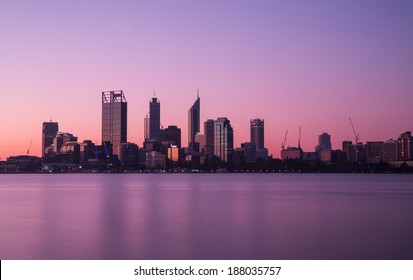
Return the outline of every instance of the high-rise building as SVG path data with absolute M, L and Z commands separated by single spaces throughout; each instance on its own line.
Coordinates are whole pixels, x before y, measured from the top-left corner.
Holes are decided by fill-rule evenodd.
M 384 162 L 388 162 L 397 161 L 398 159 L 398 141 L 396 140 L 390 139 L 383 143 L 383 150 L 382 159 Z
M 58 131 L 58 124 L 59 123 L 50 121 L 51 122 L 43 122 L 42 131 L 42 157 L 44 157 L 46 148 L 47 148 L 53 144 L 53 140 L 56 135 Z
M 173 145 L 178 146 L 176 147 L 181 148 L 181 129 L 176 126 L 171 125 L 164 129 L 164 140 L 166 141 L 173 142 Z
M 149 137 L 150 139 L 161 140 L 160 137 L 160 125 L 161 127 L 160 120 L 160 103 L 155 95 L 151 100 L 149 104 L 150 109 L 149 114 Z
M 195 137 L 196 133 L 200 132 L 200 104 L 199 91 L 196 100 L 188 112 L 188 147 L 191 148 L 195 149 Z
M 150 132 L 150 122 L 149 113 L 145 116 L 144 121 L 144 140 L 149 139 L 150 135 L 149 130 Z
M 221 161 L 226 162 L 231 162 L 233 159 L 233 129 L 231 125 L 229 120 L 225 117 L 219 117 L 214 123 L 214 155 L 220 158 Z
M 198 149 L 196 150 L 203 153 L 205 152 L 205 134 L 200 132 L 195 135 L 195 142 Z
M 58 133 L 57 133 L 53 140 L 53 153 L 56 154 L 60 153 L 60 148 L 68 142 L 75 142 L 79 139 L 77 137 L 70 133 L 66 133 L 60 132 Z
M 382 161 L 383 153 L 383 142 L 381 141 L 377 141 L 373 142 L 366 142 L 366 146 L 367 160 L 368 163 L 378 163 Z
M 250 142 L 251 142 L 255 143 L 256 147 L 256 149 L 264 149 L 264 120 L 262 119 L 257 118 L 257 119 L 250 120 Z
M 107 142 L 111 142 L 113 149 L 113 155 L 118 155 L 119 149 L 122 143 L 127 143 L 127 104 L 126 99 L 122 90 L 117 91 L 108 91 L 102 92 L 102 143 Z
M 402 161 L 408 161 L 413 160 L 412 147 L 412 139 L 411 132 L 409 131 L 405 131 L 407 132 L 401 134 L 398 139 L 398 143 L 399 159 Z
M 327 132 L 326 134 L 325 132 L 320 135 L 319 134 L 318 145 L 316 148 L 316 151 L 327 150 L 331 150 L 332 148 L 331 141 L 331 137 Z
M 205 144 L 205 153 L 210 155 L 214 155 L 214 120 L 212 119 L 208 119 L 204 124 Z

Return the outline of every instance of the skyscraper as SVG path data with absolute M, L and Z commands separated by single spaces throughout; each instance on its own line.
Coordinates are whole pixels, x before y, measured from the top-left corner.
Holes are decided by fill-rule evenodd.
M 175 143 L 173 144 L 179 148 L 181 148 L 181 129 L 176 126 L 171 125 L 166 128 L 165 127 L 164 139 L 165 141 L 169 141 Z
M 42 131 L 42 157 L 44 157 L 45 153 L 45 149 L 52 145 L 53 144 L 53 140 L 56 135 L 58 131 L 58 124 L 59 123 L 50 121 L 51 122 L 43 122 Z
M 318 142 L 318 146 L 316 147 L 316 151 L 327 150 L 331 150 L 332 148 L 331 141 L 331 137 L 327 132 L 326 134 L 325 132 L 320 135 L 319 134 Z
M 108 91 L 102 92 L 102 142 L 110 142 L 113 147 L 113 154 L 118 155 L 121 144 L 127 142 L 127 102 L 122 90 L 117 91 Z
M 229 119 L 222 117 L 217 119 L 214 123 L 214 155 L 219 157 L 221 161 L 227 162 L 231 162 L 233 159 L 233 127 L 232 129 Z
M 256 143 L 255 144 L 257 149 L 264 149 L 264 120 L 262 119 L 257 118 L 257 119 L 250 120 L 250 142 Z
M 412 139 L 411 132 L 409 131 L 405 131 L 407 132 L 401 134 L 398 139 L 398 145 L 399 159 L 402 161 L 408 161 L 413 160 L 412 145 Z
M 198 93 L 197 98 L 196 100 L 188 112 L 188 147 L 195 149 L 195 137 L 196 133 L 200 132 L 200 105 L 199 90 Z
M 150 109 L 149 114 L 149 137 L 150 139 L 161 140 L 160 137 L 160 103 L 155 95 L 151 100 L 149 104 Z
M 214 155 L 214 120 L 212 119 L 208 119 L 208 120 L 204 122 L 204 126 L 205 142 L 205 153 L 210 155 Z

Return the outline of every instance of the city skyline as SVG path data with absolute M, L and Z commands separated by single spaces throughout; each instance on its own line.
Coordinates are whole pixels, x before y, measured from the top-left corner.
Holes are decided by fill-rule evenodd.
M 39 132 L 41 124 L 50 119 L 59 123 L 60 130 L 73 133 L 80 139 L 89 139 L 97 143 L 101 141 L 100 105 L 95 96 L 106 89 L 123 89 L 128 99 L 128 141 L 140 144 L 144 141 L 142 120 L 148 112 L 148 102 L 154 89 L 162 103 L 161 121 L 166 125 L 174 124 L 182 129 L 182 143 L 187 143 L 187 113 L 196 95 L 196 87 L 200 87 L 202 102 L 200 119 L 202 124 L 205 120 L 226 116 L 234 129 L 234 148 L 249 140 L 249 120 L 258 117 L 265 120 L 265 145 L 275 157 L 279 157 L 284 134 L 289 130 L 286 146 L 297 146 L 300 125 L 302 129 L 301 144 L 304 151 L 313 151 L 322 132 L 331 134 L 332 149 L 341 149 L 341 141 L 354 139 L 348 117 L 352 118 L 361 141 L 385 141 L 411 129 L 410 107 L 413 102 L 413 35 L 411 31 L 413 3 L 402 1 L 348 1 L 341 3 L 327 1 L 279 3 L 263 1 L 251 3 L 237 1 L 198 3 L 177 2 L 142 3 L 126 2 L 122 5 L 109 1 L 101 4 L 84 2 L 32 4 L 24 5 L 18 1 L 2 4 L 0 11 L 0 33 L 4 39 L 0 49 L 1 56 L 0 83 L 4 95 L 0 112 L 0 159 L 5 160 L 8 156 L 25 154 L 32 141 L 30 154 L 41 156 L 42 139 Z

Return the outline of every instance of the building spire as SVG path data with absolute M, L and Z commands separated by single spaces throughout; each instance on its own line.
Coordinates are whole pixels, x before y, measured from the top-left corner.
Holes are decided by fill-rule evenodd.
M 199 98 L 199 87 L 197 87 L 197 98 Z

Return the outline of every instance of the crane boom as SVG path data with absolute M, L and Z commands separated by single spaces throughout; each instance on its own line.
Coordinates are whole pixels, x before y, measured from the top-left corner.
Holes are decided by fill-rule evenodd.
M 356 132 L 351 118 L 349 118 L 350 122 L 355 138 L 355 143 L 356 145 L 359 141 L 359 134 L 357 133 Z
M 284 151 L 286 142 L 287 138 L 288 131 L 287 129 L 285 133 L 284 142 L 282 144 L 282 151 L 283 149 Z
M 32 138 L 29 145 L 29 146 L 27 150 L 27 155 L 29 155 L 31 146 L 32 144 Z

